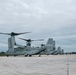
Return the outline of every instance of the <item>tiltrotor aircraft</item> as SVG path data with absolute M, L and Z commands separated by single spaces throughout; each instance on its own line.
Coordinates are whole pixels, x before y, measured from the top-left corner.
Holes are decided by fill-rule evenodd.
M 25 41 L 26 41 L 26 46 L 31 46 L 31 42 L 36 41 L 43 41 L 45 39 L 40 39 L 34 40 L 28 39 L 18 38 Z
M 38 54 L 43 55 L 41 54 L 49 55 L 54 53 L 55 51 L 55 41 L 51 38 L 49 38 L 46 44 L 41 44 L 41 48 L 44 47 L 46 49 L 44 50 L 43 50 Z M 45 39 L 34 40 L 28 39 L 18 38 L 25 41 L 26 41 L 26 46 L 29 47 L 34 48 L 32 47 L 31 46 L 31 42 L 34 41 L 43 41 Z M 30 53 L 30 48 L 29 51 Z
M 33 40 L 28 40 L 20 38 L 21 39 L 27 41 L 27 45 L 25 46 L 17 45 L 15 41 L 15 36 L 23 34 L 29 33 L 31 32 L 18 33 L 10 32 L 12 33 L 0 33 L 1 34 L 10 35 L 12 37 L 8 38 L 8 51 L 6 51 L 6 54 L 7 56 L 12 55 L 17 56 L 15 55 L 20 55 L 31 56 L 37 54 L 38 54 L 46 49 L 44 46 L 38 47 L 31 47 L 31 41 L 35 41 Z M 16 45 L 19 46 L 15 48 L 14 46 Z

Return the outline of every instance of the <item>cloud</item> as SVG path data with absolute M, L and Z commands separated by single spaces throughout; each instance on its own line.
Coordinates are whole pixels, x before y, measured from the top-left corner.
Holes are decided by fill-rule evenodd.
M 76 1 L 74 0 L 62 0 L 64 1 L 58 0 L 9 0 L 5 1 L 7 0 L 3 0 L 1 1 L 0 2 L 0 32 L 13 32 L 11 31 L 17 32 L 32 31 L 32 33 L 31 34 L 23 35 L 22 36 L 22 37 L 27 38 L 33 38 L 31 39 L 40 38 L 44 38 L 46 40 L 50 37 L 54 38 L 56 40 L 57 44 L 58 45 L 63 46 L 66 42 L 70 47 L 69 43 L 71 42 L 75 47 L 75 43 L 74 41 L 76 37 L 75 35 L 76 33 L 76 9 L 75 11 L 76 7 Z M 1 40 L 2 40 L 3 35 L 0 36 Z M 7 35 L 5 40 L 7 40 L 8 36 Z M 67 50 L 69 48 L 65 46 Z M 72 42 L 69 40 L 73 39 Z

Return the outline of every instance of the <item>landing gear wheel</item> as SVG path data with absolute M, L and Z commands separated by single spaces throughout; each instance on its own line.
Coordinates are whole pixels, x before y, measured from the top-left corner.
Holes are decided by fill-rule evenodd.
M 41 54 L 39 54 L 39 57 L 41 57 Z
M 13 56 L 16 57 L 16 55 Z
M 29 57 L 32 57 L 32 55 L 29 55 Z
M 26 58 L 28 55 L 25 55 Z
M 10 55 L 5 55 L 8 57 Z

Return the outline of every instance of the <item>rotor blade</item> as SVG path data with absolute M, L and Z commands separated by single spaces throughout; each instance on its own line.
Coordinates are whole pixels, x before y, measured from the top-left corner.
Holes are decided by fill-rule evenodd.
M 0 32 L 0 34 L 8 35 L 12 35 L 9 33 L 4 33 Z
M 19 38 L 19 39 L 27 41 L 27 39 Z
M 27 39 L 19 38 L 19 39 L 27 41 L 43 41 L 45 39 L 41 39 L 35 40 Z
M 18 33 L 10 32 L 12 33 L 4 33 L 0 32 L 0 34 L 9 35 L 14 36 L 24 34 L 30 33 L 32 32 L 28 32 Z
M 15 33 L 15 35 L 18 35 L 30 33 L 32 32 L 24 32 L 22 33 Z
M 30 40 L 33 41 L 44 41 L 44 39 L 38 39 L 36 40 Z

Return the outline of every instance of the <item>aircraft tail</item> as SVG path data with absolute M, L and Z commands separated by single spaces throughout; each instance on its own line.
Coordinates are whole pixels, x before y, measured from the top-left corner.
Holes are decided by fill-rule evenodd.
M 58 47 L 57 50 L 58 53 L 61 53 L 61 47 Z
M 49 38 L 47 42 L 47 45 L 53 45 L 55 48 L 55 40 L 54 42 L 53 38 Z

